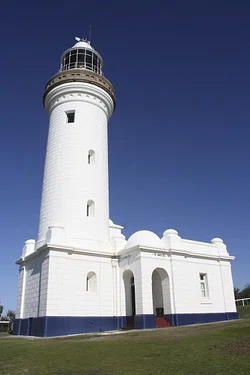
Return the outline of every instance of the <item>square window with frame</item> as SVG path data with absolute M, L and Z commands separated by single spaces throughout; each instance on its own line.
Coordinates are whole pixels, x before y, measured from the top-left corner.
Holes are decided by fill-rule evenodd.
M 207 274 L 203 273 L 201 273 L 199 274 L 200 282 L 200 287 L 201 295 L 202 299 L 208 299 L 209 297 L 208 289 L 208 285 Z
M 66 122 L 69 123 L 74 123 L 75 121 L 75 111 L 67 111 L 66 114 Z

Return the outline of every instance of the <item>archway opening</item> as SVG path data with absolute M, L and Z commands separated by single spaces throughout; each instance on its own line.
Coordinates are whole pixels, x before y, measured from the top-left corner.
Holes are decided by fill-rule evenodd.
M 126 270 L 123 275 L 124 284 L 125 292 L 125 298 L 126 312 L 126 316 L 132 316 L 136 315 L 135 293 L 135 287 L 134 276 L 131 270 Z
M 153 309 L 153 314 L 157 317 L 163 317 L 167 314 L 171 314 L 171 305 L 170 292 L 169 277 L 167 273 L 164 269 L 160 268 L 157 268 L 153 271 L 152 276 L 152 287 Z

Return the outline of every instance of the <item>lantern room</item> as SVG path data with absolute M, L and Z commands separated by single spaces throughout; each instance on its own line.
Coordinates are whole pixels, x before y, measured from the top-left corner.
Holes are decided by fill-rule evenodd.
M 89 41 L 82 39 L 76 38 L 78 41 L 74 46 L 64 52 L 61 58 L 61 65 L 60 70 L 63 71 L 73 69 L 86 69 L 94 72 L 98 74 L 103 75 L 102 70 L 103 60 L 99 53 L 94 50 Z

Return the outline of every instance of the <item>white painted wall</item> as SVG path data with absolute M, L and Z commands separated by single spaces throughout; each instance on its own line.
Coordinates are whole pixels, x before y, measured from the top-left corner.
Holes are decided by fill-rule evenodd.
M 84 254 L 59 251 L 50 251 L 50 258 L 49 278 L 47 304 L 47 315 L 52 316 L 114 316 L 113 293 L 113 271 L 110 257 L 93 256 Z M 86 284 L 87 276 L 90 271 L 96 273 L 96 284 L 97 288 L 96 292 L 86 291 Z
M 226 311 L 236 311 L 236 307 L 234 294 L 233 287 L 234 289 L 233 282 L 231 268 L 231 264 L 228 262 L 222 261 L 220 262 L 221 276 L 221 281 L 224 299 L 224 302 Z
M 112 256 L 107 254 L 87 253 L 60 248 L 40 253 L 35 253 L 26 257 L 25 267 L 21 264 L 19 278 L 17 308 L 17 317 L 56 316 L 118 316 L 131 315 L 132 309 L 131 302 L 130 285 L 125 283 L 133 274 L 135 283 L 136 309 L 136 315 L 155 313 L 153 306 L 152 275 L 155 269 L 168 276 L 162 278 L 164 314 L 170 314 L 219 313 L 236 311 L 234 300 L 230 258 L 216 256 L 211 259 L 211 254 L 196 256 L 196 241 L 186 253 L 174 249 L 172 254 L 169 249 L 143 248 L 136 247 L 124 250 L 117 259 L 112 259 Z M 201 295 L 200 284 L 200 273 L 206 274 L 208 282 L 208 297 L 204 299 Z M 87 275 L 91 272 L 96 274 L 96 292 L 86 290 Z M 155 307 L 162 307 L 161 296 L 157 295 L 158 291 L 154 290 L 155 296 Z
M 24 318 L 42 316 L 46 315 L 47 291 L 48 273 L 49 263 L 49 259 L 46 252 L 44 252 L 35 257 L 20 265 L 20 270 L 18 290 L 17 317 Z
M 179 256 L 174 256 L 173 263 L 173 273 L 175 289 L 176 313 L 208 313 L 225 312 L 219 266 L 217 261 L 206 260 L 193 258 L 186 258 Z M 200 273 L 207 274 L 209 297 L 205 299 L 201 297 L 200 282 Z

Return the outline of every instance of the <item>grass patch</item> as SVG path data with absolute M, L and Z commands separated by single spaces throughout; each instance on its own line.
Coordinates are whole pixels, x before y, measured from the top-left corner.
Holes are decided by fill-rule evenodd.
M 128 375 L 241 375 L 250 374 L 250 319 L 216 324 L 207 324 L 198 326 L 170 328 L 148 331 L 138 331 L 128 332 L 118 335 L 86 335 L 55 339 L 25 339 L 12 337 L 8 338 L 0 337 L 0 371 L 1 375 Z
M 245 305 L 247 306 L 237 306 L 237 311 L 240 319 L 241 318 L 249 318 L 250 320 L 250 305 Z

